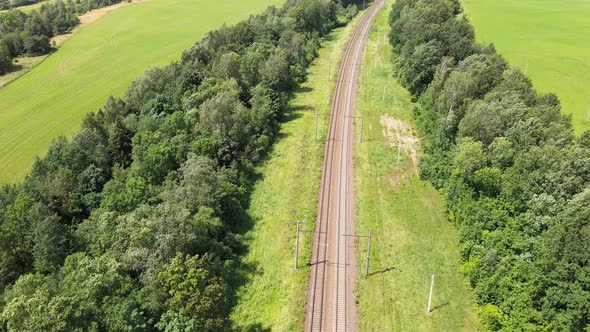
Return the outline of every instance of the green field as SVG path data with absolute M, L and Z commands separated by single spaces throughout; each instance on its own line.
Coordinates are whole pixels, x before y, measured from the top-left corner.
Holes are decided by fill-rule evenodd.
M 474 26 L 478 41 L 493 42 L 500 54 L 506 57 L 512 65 L 520 66 L 532 79 L 536 88 L 543 92 L 554 92 L 561 98 L 564 113 L 573 115 L 573 123 L 577 133 L 590 128 L 590 94 L 588 90 L 590 83 L 590 0 L 462 0 L 467 16 Z
M 356 122 L 357 140 L 355 158 L 355 176 L 357 233 L 366 235 L 372 229 L 370 264 L 368 278 L 364 278 L 367 239 L 359 238 L 357 255 L 359 282 L 356 292 L 358 297 L 361 331 L 476 331 L 477 324 L 469 292 L 464 281 L 458 273 L 459 263 L 459 245 L 456 228 L 446 219 L 439 193 L 428 184 L 417 177 L 417 158 L 420 150 L 411 118 L 412 106 L 409 93 L 392 79 L 391 48 L 385 37 L 389 30 L 387 19 L 389 12 L 388 6 L 378 17 L 372 30 L 364 59 L 357 99 L 357 116 L 364 113 L 363 143 L 359 143 L 360 123 Z M 431 314 L 426 314 L 431 277 L 434 272 L 435 281 Z M 398 133 L 403 143 L 398 164 Z M 416 152 L 415 163 L 410 157 Z
M 226 23 L 235 23 L 252 14 L 260 12 L 269 4 L 281 5 L 285 0 L 226 0 L 222 1 L 206 0 L 151 0 L 117 9 L 81 30 L 43 62 L 23 76 L 4 87 L 0 88 L 0 183 L 20 181 L 30 168 L 36 155 L 43 155 L 52 139 L 62 134 L 69 136 L 78 130 L 86 113 L 97 110 L 109 95 L 120 96 L 132 80 L 148 67 L 166 64 L 179 58 L 181 51 L 187 48 L 209 31 Z
M 48 4 L 52 2 L 54 2 L 57 0 L 46 0 L 33 4 L 17 7 L 13 8 L 27 13 L 33 11 L 31 10 L 37 9 L 46 4 Z M 0 13 L 7 11 L 8 10 L 0 10 Z
M 286 122 L 281 127 L 281 138 L 276 144 L 267 162 L 260 169 L 262 180 L 255 185 L 249 213 L 255 223 L 252 229 L 245 237 L 250 250 L 244 261 L 252 268 L 247 274 L 248 282 L 238 293 L 239 301 L 232 314 L 232 320 L 238 330 L 301 331 L 303 324 L 309 269 L 307 265 L 311 258 L 311 238 L 309 231 L 314 229 L 324 143 L 321 137 L 326 136 L 330 101 L 337 75 L 337 62 L 342 56 L 342 49 L 350 35 L 351 25 L 337 29 L 325 38 L 318 57 L 308 71 L 308 81 L 302 85 L 291 102 L 291 111 Z M 294 271 L 294 259 L 296 224 L 297 220 L 301 222 L 300 255 L 300 270 Z M 319 141 L 315 140 L 315 109 L 319 114 Z M 328 71 L 330 71 L 330 84 L 328 84 Z

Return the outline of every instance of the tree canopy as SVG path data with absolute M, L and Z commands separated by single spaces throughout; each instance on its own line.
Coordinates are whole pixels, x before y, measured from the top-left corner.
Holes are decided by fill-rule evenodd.
M 473 29 L 461 11 L 457 1 L 441 0 L 397 0 L 390 15 L 391 32 L 390 39 L 395 55 L 396 74 L 418 101 L 414 114 L 421 132 L 425 139 L 424 154 L 420 166 L 420 175 L 443 192 L 449 217 L 460 228 L 462 271 L 474 291 L 484 329 L 496 331 L 586 331 L 590 329 L 590 298 L 588 216 L 590 181 L 590 151 L 588 143 L 589 131 L 575 139 L 570 117 L 560 113 L 560 104 L 555 94 L 537 94 L 528 78 L 518 68 L 512 67 L 491 46 L 475 43 Z
M 228 317 L 244 267 L 239 260 L 245 249 L 240 234 L 250 223 L 246 211 L 255 175 L 255 167 L 266 155 L 277 138 L 279 126 L 294 88 L 305 79 L 306 69 L 316 55 L 322 36 L 351 18 L 356 6 L 343 7 L 338 1 L 289 0 L 282 8 L 270 7 L 263 13 L 230 27 L 226 26 L 212 32 L 184 52 L 180 60 L 162 68 L 151 68 L 135 80 L 122 98 L 109 98 L 101 109 L 87 116 L 80 131 L 70 139 L 62 137 L 55 140 L 44 158 L 39 158 L 22 184 L 5 186 L 0 189 L 0 311 L 0 331 L 159 331 L 226 331 L 231 329 Z M 15 24 L 35 28 L 16 19 Z

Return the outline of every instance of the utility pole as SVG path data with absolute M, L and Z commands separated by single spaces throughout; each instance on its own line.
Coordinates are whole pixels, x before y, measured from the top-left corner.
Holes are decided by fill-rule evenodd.
M 367 96 L 368 82 L 368 76 L 365 81 L 364 87 L 365 92 L 364 96 L 365 94 L 365 100 L 367 100 Z
M 453 109 L 456 96 L 456 89 L 453 93 L 453 95 L 451 103 L 449 110 L 449 114 L 451 113 Z
M 363 141 L 363 137 L 364 121 L 364 112 L 361 112 L 361 124 L 360 139 L 360 143 L 364 142 Z
M 386 93 L 388 81 L 388 76 L 386 76 L 385 84 L 384 85 L 383 93 L 382 102 L 383 100 L 384 102 Z
M 397 160 L 398 165 L 400 161 L 401 147 L 401 139 L 398 139 L 398 147 Z
M 368 240 L 368 245 L 366 259 L 365 276 L 366 277 L 368 277 L 369 263 L 370 252 L 371 236 L 371 228 L 369 229 Z
M 328 75 L 327 79 L 328 81 L 328 85 L 330 82 L 331 72 L 331 68 L 332 60 L 330 59 L 328 59 L 329 65 Z
M 444 58 L 441 64 L 441 67 L 440 72 L 441 70 L 441 75 L 444 75 L 446 72 L 447 58 Z
M 318 138 L 318 110 L 319 109 L 315 108 L 316 113 L 315 116 L 316 114 L 315 121 L 315 139 L 317 142 Z
M 433 273 L 432 277 L 430 289 L 430 291 L 428 303 L 427 313 L 430 313 L 431 311 L 431 305 L 433 289 L 435 275 Z
M 299 241 L 300 223 L 298 220 L 297 225 L 296 240 L 296 244 L 295 261 L 295 270 L 298 270 L 298 257 Z
M 366 79 L 363 74 L 364 67 L 364 63 L 362 61 L 360 64 L 360 67 L 357 73 L 358 76 L 360 81 L 360 84 L 363 85 L 365 84 L 365 79 Z
M 364 75 L 363 83 L 365 92 L 364 91 L 365 96 L 364 97 L 366 101 L 367 97 L 367 93 L 368 85 L 369 79 L 368 81 L 367 67 L 370 67 L 370 61 L 367 57 L 366 62 L 367 63 L 363 63 L 363 71 L 362 75 Z M 366 55 L 366 49 L 365 51 L 365 57 Z

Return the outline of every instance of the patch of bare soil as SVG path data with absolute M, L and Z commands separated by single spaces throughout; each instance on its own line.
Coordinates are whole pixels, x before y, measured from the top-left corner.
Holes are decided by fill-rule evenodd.
M 420 141 L 416 134 L 412 125 L 406 122 L 399 120 L 387 115 L 382 115 L 380 118 L 380 122 L 384 127 L 383 132 L 386 142 L 386 144 L 397 149 L 403 154 L 409 156 L 413 166 L 400 173 L 389 174 L 386 179 L 392 187 L 396 186 L 402 181 L 410 177 L 413 173 L 417 175 L 418 167 L 418 161 L 420 145 Z

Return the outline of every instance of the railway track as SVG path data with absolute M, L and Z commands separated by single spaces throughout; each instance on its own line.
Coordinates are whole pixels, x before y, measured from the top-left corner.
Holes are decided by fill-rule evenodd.
M 310 284 L 308 293 L 304 331 L 358 331 L 356 306 L 353 292 L 356 279 L 355 242 L 350 235 L 354 234 L 354 210 L 353 165 L 352 161 L 354 112 L 358 71 L 358 65 L 361 61 L 362 52 L 374 17 L 383 6 L 385 0 L 376 0 L 363 15 L 353 31 L 342 60 L 331 106 L 329 128 L 325 147 L 317 212 L 316 229 L 314 233 L 312 260 L 310 267 Z

